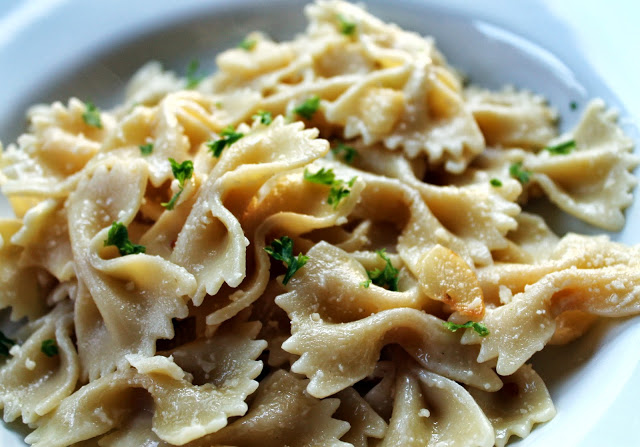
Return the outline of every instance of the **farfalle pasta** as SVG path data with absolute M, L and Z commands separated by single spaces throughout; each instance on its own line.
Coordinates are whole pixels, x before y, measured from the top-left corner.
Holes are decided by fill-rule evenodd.
M 525 437 L 557 412 L 543 380 L 530 364 L 532 356 L 549 344 L 566 343 L 584 334 L 597 318 L 640 314 L 640 247 L 612 242 L 607 236 L 557 235 L 526 207 L 529 199 L 545 194 L 556 207 L 590 224 L 609 230 L 621 229 L 635 182 L 633 144 L 616 123 L 616 115 L 597 99 L 588 105 L 577 128 L 559 136 L 556 111 L 538 94 L 508 86 L 496 92 L 465 83 L 431 39 L 383 22 L 356 5 L 337 0 L 318 0 L 306 8 L 308 28 L 290 41 L 276 42 L 256 31 L 238 46 L 216 56 L 218 70 L 210 76 L 182 78 L 151 61 L 130 80 L 122 104 L 108 111 L 76 98 L 30 109 L 28 131 L 0 155 L 0 181 L 16 217 L 0 220 L 0 309 L 8 308 L 18 330 L 0 332 L 0 404 L 6 421 L 22 420 L 31 430 L 25 441 L 35 446 L 66 446 L 89 442 L 105 447 L 140 445 L 231 446 L 504 446 L 514 436 Z

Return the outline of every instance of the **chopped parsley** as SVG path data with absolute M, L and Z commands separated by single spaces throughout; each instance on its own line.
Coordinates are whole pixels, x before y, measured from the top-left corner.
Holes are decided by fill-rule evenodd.
M 305 167 L 304 175 L 304 179 L 309 182 L 328 186 L 332 187 L 331 188 L 328 196 L 327 203 L 336 209 L 342 199 L 347 197 L 351 193 L 351 188 L 358 177 L 354 177 L 347 182 L 340 179 L 336 179 L 333 169 L 328 169 L 322 168 L 315 173 L 311 173 Z
M 232 125 L 230 125 L 222 130 L 220 134 L 221 138 L 215 141 L 210 141 L 206 143 L 213 156 L 220 157 L 223 150 L 226 146 L 230 146 L 245 135 L 242 133 L 236 132 Z
M 372 271 L 367 271 L 370 281 L 374 284 L 381 287 L 388 287 L 389 290 L 394 291 L 398 291 L 398 277 L 399 271 L 392 264 L 386 253 L 386 249 L 375 250 L 379 257 L 383 259 L 386 263 L 384 269 L 376 269 Z M 367 283 L 364 287 L 368 287 Z
M 494 187 L 500 187 L 503 185 L 500 179 L 496 178 L 492 178 L 490 181 L 490 184 Z
M 218 102 L 214 102 L 216 103 L 214 104 L 217 109 L 222 109 L 223 107 L 223 103 L 220 101 L 216 101 Z
M 1 330 L 0 332 L 0 356 L 9 357 L 10 353 L 9 354 L 10 347 L 16 344 L 17 343 L 13 340 L 5 336 L 5 335 Z
M 182 163 L 178 163 L 172 158 L 168 158 L 171 165 L 174 176 L 178 181 L 180 186 L 183 187 L 185 181 L 191 178 L 193 174 L 193 162 L 190 160 L 186 160 Z
M 59 354 L 59 350 L 55 340 L 53 339 L 48 339 L 41 342 L 41 350 L 43 353 L 49 357 L 52 357 Z
M 186 74 L 186 89 L 192 89 L 198 86 L 200 82 L 204 79 L 204 75 L 198 73 L 200 66 L 200 62 L 196 59 L 192 59 L 187 67 Z
M 544 150 L 547 150 L 550 154 L 555 155 L 564 155 L 569 154 L 572 150 L 576 148 L 575 140 L 571 140 L 552 146 L 545 147 Z
M 238 45 L 238 47 L 247 51 L 251 51 L 255 46 L 258 42 L 254 39 L 244 38 Z
M 186 160 L 181 163 L 176 162 L 173 158 L 168 158 L 171 165 L 174 177 L 178 180 L 179 184 L 179 191 L 171 198 L 169 202 L 160 204 L 168 210 L 173 210 L 175 204 L 183 191 L 185 181 L 191 178 L 194 170 L 193 166 L 193 162 L 190 160 Z
M 352 35 L 355 33 L 356 29 L 356 24 L 353 22 L 346 19 L 342 14 L 338 14 L 337 17 L 339 24 L 340 28 L 340 32 L 345 35 Z
M 153 149 L 153 143 L 145 143 L 147 144 L 140 145 L 139 148 L 142 155 L 149 155 L 152 153 Z
M 318 184 L 331 186 L 335 181 L 335 174 L 332 169 L 328 169 L 322 168 L 315 173 L 310 173 L 305 167 L 304 175 L 304 179 L 310 182 Z
M 113 222 L 108 234 L 107 238 L 104 242 L 104 246 L 116 246 L 121 256 L 134 254 L 145 253 L 146 247 L 142 245 L 133 244 L 129 239 L 127 228 L 121 222 Z
M 347 145 L 341 142 L 337 146 L 331 149 L 332 153 L 337 157 L 341 154 L 343 159 L 347 164 L 351 164 L 354 160 L 359 154 L 355 148 Z
M 509 168 L 509 172 L 510 176 L 516 179 L 521 183 L 524 184 L 530 181 L 531 172 L 523 169 L 522 166 L 522 162 L 517 162 L 512 164 L 511 164 Z
M 368 280 L 361 282 L 360 285 L 361 286 L 365 288 L 369 288 L 370 285 L 372 281 L 373 280 L 369 279 Z
M 577 102 L 575 101 L 571 101 L 570 104 L 570 109 L 572 110 L 576 110 L 578 106 Z
M 267 111 L 261 110 L 252 116 L 252 119 L 259 119 L 262 125 L 267 125 L 267 126 L 271 124 L 273 119 L 271 111 Z
M 88 125 L 98 128 L 102 128 L 101 118 L 99 109 L 90 101 L 86 103 L 86 107 L 85 111 L 82 115 L 84 122 Z
M 459 329 L 466 328 L 471 328 L 482 337 L 489 335 L 489 331 L 486 326 L 482 323 L 475 322 L 471 321 L 467 321 L 466 323 L 462 324 L 458 324 L 451 322 L 443 322 L 443 324 L 449 331 L 455 332 Z
M 282 238 L 273 240 L 270 247 L 265 247 L 264 250 L 274 259 L 282 261 L 287 269 L 283 279 L 283 284 L 286 285 L 293 275 L 301 268 L 305 265 L 308 260 L 308 257 L 299 253 L 296 259 L 293 255 L 293 243 L 292 239 L 284 235 Z
M 310 120 L 319 108 L 320 104 L 320 99 L 316 94 L 306 100 L 299 106 L 293 109 L 293 112 L 299 116 L 307 120 Z
M 357 178 L 355 175 L 352 179 L 345 183 L 343 180 L 337 180 L 332 184 L 327 201 L 328 204 L 333 206 L 334 210 L 336 209 L 342 199 L 347 197 L 351 193 L 351 188 L 355 182 Z

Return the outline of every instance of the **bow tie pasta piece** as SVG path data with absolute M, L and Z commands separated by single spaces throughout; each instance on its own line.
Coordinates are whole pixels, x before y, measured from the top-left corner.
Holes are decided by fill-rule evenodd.
M 294 375 L 283 370 L 279 370 L 263 379 L 252 401 L 251 408 L 247 414 L 216 433 L 185 444 L 185 447 L 216 447 L 221 446 L 253 447 L 257 445 L 268 447 L 279 447 L 283 445 L 300 446 L 335 447 L 347 447 L 352 445 L 338 440 L 350 429 L 347 422 L 337 420 L 331 416 L 340 405 L 340 401 L 335 398 L 320 400 L 312 397 L 304 392 L 307 380 L 302 380 Z M 143 414 L 120 430 L 103 438 L 99 443 L 101 447 L 115 447 L 136 445 L 136 441 L 146 441 L 157 442 L 159 447 L 169 446 L 157 437 L 151 430 L 149 417 Z
M 558 240 L 555 235 L 549 236 L 544 233 L 549 229 L 542 230 L 536 238 L 542 235 L 543 239 L 550 236 L 550 240 L 543 243 L 543 250 L 530 262 L 506 262 L 484 267 L 478 269 L 478 278 L 485 297 L 489 301 L 498 303 L 499 287 L 508 288 L 512 294 L 524 291 L 527 285 L 534 284 L 545 276 L 551 273 L 571 269 L 598 269 L 608 267 L 628 267 L 631 271 L 639 265 L 637 259 L 639 248 L 635 246 L 626 246 L 610 241 L 607 236 L 599 236 L 591 237 L 570 233 Z M 544 249 L 550 248 L 550 242 L 553 242 L 553 248 L 545 252 Z
M 224 128 L 224 124 L 220 119 L 218 110 L 213 99 L 194 91 L 180 91 L 169 94 L 152 107 L 137 105 L 124 115 L 118 123 L 116 128 L 106 140 L 103 148 L 103 152 L 115 152 L 123 156 L 140 158 L 148 163 L 150 183 L 158 189 L 165 181 L 173 179 L 171 166 L 168 162 L 169 158 L 180 160 L 190 159 L 200 152 L 205 152 L 202 147 L 214 134 Z M 214 162 L 208 154 L 203 154 L 207 156 L 195 157 L 195 172 L 200 175 L 206 175 Z M 144 145 L 148 145 L 147 153 L 143 153 Z
M 286 234 L 293 236 L 323 228 L 331 227 L 346 220 L 346 216 L 352 211 L 364 186 L 362 182 L 357 180 L 351 185 L 349 194 L 335 208 L 327 203 L 327 188 L 305 180 L 303 171 L 291 170 L 274 176 L 262 186 L 247 208 L 241 220 L 245 233 L 254 245 L 253 258 L 255 272 L 246 285 L 236 290 L 228 297 L 229 303 L 225 305 L 220 297 L 216 297 L 220 308 L 207 317 L 207 324 L 212 325 L 219 324 L 248 306 L 259 298 L 266 288 L 269 277 L 270 260 L 265 250 L 267 235 Z
M 471 86 L 464 91 L 466 102 L 481 130 L 488 145 L 496 147 L 519 147 L 527 149 L 539 149 L 543 147 L 557 135 L 555 126 L 558 116 L 556 111 L 547 106 L 544 98 L 527 91 L 519 91 L 510 86 L 496 92 Z
M 439 224 L 425 204 L 420 194 L 413 188 L 399 181 L 340 166 L 335 163 L 334 170 L 344 176 L 359 175 L 367 183 L 362 192 L 361 199 L 355 212 L 359 215 L 370 219 L 389 220 L 401 228 L 397 241 L 397 250 L 410 271 L 418 278 L 423 291 L 431 298 L 445 302 L 457 310 L 474 319 L 482 318 L 484 310 L 483 297 L 470 263 L 461 256 L 469 257 L 465 244 Z M 450 249 L 446 245 L 462 251 L 462 256 Z
M 255 79 L 266 73 L 270 73 L 283 68 L 292 63 L 296 55 L 291 45 L 275 43 L 262 33 L 253 33 L 248 39 L 253 43 L 253 47 L 249 50 L 240 47 L 227 50 L 216 58 L 216 62 L 221 72 L 214 77 L 215 89 L 227 90 L 235 84 Z M 251 85 L 254 89 L 259 90 L 258 85 Z M 231 73 L 235 76 L 224 76 Z
M 498 357 L 496 371 L 501 375 L 511 375 L 536 352 L 542 349 L 552 338 L 556 329 L 555 318 L 569 311 L 578 311 L 606 317 L 620 317 L 638 314 L 640 310 L 640 272 L 637 266 L 638 246 L 628 247 L 608 241 L 606 237 L 591 238 L 569 234 L 559 248 L 566 249 L 566 258 L 544 264 L 528 266 L 534 279 L 527 285 L 521 284 L 522 292 L 515 286 L 513 290 L 517 292 L 507 304 L 488 311 L 483 321 L 492 335 L 481 340 L 469 332 L 463 337 L 463 343 L 482 343 L 478 361 L 484 362 Z M 514 271 L 507 266 L 505 270 L 507 275 Z M 562 324 L 569 324 L 571 320 L 564 320 Z
M 171 260 L 194 274 L 198 282 L 198 287 L 192 298 L 196 305 L 201 304 L 205 294 L 215 295 L 224 281 L 232 287 L 237 287 L 245 277 L 246 246 L 248 242 L 237 216 L 243 212 L 250 199 L 267 180 L 276 173 L 302 166 L 325 154 L 329 150 L 326 140 L 315 139 L 318 130 L 303 130 L 301 123 L 285 124 L 283 118 L 278 118 L 268 127 L 259 129 L 245 136 L 226 149 L 200 191 L 199 196 L 178 236 Z M 234 198 L 232 209 L 227 208 L 230 196 Z M 196 252 L 192 247 L 199 247 Z
M 450 445 L 476 447 L 492 447 L 494 443 L 494 436 L 491 424 L 469 393 L 460 384 L 439 375 L 413 366 L 409 367 L 407 362 L 398 362 L 396 374 L 393 410 L 386 434 L 380 445 L 384 447 L 402 446 L 421 447 L 436 447 L 440 445 Z
M 631 190 L 637 181 L 630 171 L 639 163 L 638 157 L 632 154 L 633 143 L 616 124 L 617 115 L 611 111 L 606 111 L 603 101 L 593 101 L 589 105 L 581 121 L 573 132 L 562 137 L 563 142 L 569 139 L 575 140 L 576 150 L 567 155 L 554 156 L 545 154 L 526 158 L 523 165 L 534 173 L 532 180 L 540 186 L 552 202 L 565 211 L 593 225 L 612 231 L 620 230 L 624 224 L 624 216 L 622 210 L 631 204 L 632 199 Z
M 294 214 L 308 216 L 313 219 L 313 223 L 302 223 L 298 229 L 288 228 L 293 231 L 296 235 L 316 229 L 345 223 L 349 214 L 356 205 L 362 191 L 367 186 L 354 175 L 355 179 L 348 189 L 348 194 L 334 205 L 329 203 L 330 191 L 329 185 L 315 183 L 305 178 L 312 172 L 316 173 L 322 170 L 321 165 L 311 164 L 304 170 L 291 170 L 273 177 L 258 191 L 242 216 L 242 225 L 250 235 L 256 232 L 259 227 L 264 226 L 265 221 L 282 213 L 282 216 Z M 343 179 L 338 179 L 338 182 L 348 183 Z
M 507 179 L 510 175 L 519 178 L 525 190 L 521 200 L 526 201 L 530 195 L 538 193 L 532 185 L 537 185 L 551 202 L 564 211 L 588 223 L 610 231 L 620 230 L 624 224 L 623 210 L 631 204 L 632 199 L 631 190 L 637 182 L 631 172 L 638 164 L 639 158 L 632 153 L 633 143 L 616 123 L 618 115 L 607 109 L 601 99 L 590 102 L 580 122 L 574 130 L 554 140 L 544 149 L 534 154 L 518 149 L 488 149 L 476 164 L 487 172 L 477 178 L 486 180 L 487 175 L 500 179 Z
M 22 226 L 11 239 L 12 243 L 24 247 L 18 265 L 25 267 L 36 267 L 43 268 L 61 282 L 73 279 L 75 275 L 73 257 L 68 229 L 66 210 L 62 201 L 54 199 L 47 199 L 34 206 L 25 213 Z M 46 246 L 46 250 L 41 249 Z
M 46 310 L 45 295 L 42 289 L 45 284 L 40 284 L 39 273 L 44 273 L 37 268 L 21 267 L 19 262 L 24 252 L 24 248 L 14 244 L 10 241 L 20 230 L 22 223 L 19 219 L 0 219 L 0 309 L 11 308 L 11 321 L 17 321 L 26 316 L 30 319 L 34 319 L 44 314 Z
M 340 406 L 334 415 L 335 418 L 347 421 L 350 425 L 349 431 L 340 439 L 356 447 L 368 447 L 368 438 L 382 439 L 386 433 L 387 425 L 385 421 L 371 406 L 359 393 L 352 388 L 347 388 L 336 394 L 340 401 Z
M 546 387 L 542 380 L 530 365 L 523 365 L 512 375 L 503 377 L 504 386 L 501 390 L 491 393 L 472 388 L 466 389 L 480 407 L 489 420 L 493 427 L 496 439 L 494 444 L 498 447 L 504 447 L 512 435 L 524 438 L 529 435 L 534 424 L 546 422 L 555 417 L 556 411 Z
M 464 104 L 459 78 L 436 49 L 432 41 L 383 23 L 361 9 L 343 2 L 319 2 L 306 9 L 310 22 L 306 33 L 292 41 L 275 44 L 259 36 L 254 50 L 231 49 L 217 57 L 219 72 L 212 78 L 213 93 L 221 94 L 249 89 L 260 92 L 262 99 L 256 103 L 256 110 L 267 110 L 275 114 L 289 113 L 324 128 L 336 128 L 347 138 L 361 136 L 367 145 L 382 141 L 389 150 L 402 148 L 409 158 L 426 155 L 431 163 L 444 166 L 450 172 L 462 172 L 474 156 L 484 150 L 484 139 L 473 117 Z M 342 15 L 357 25 L 358 31 L 347 37 L 339 31 L 337 17 Z M 300 106 L 306 100 L 316 98 L 320 104 L 311 112 L 300 112 Z
M 148 408 L 139 410 L 152 412 L 153 436 L 172 445 L 181 445 L 219 430 L 227 424 L 227 418 L 245 414 L 247 410 L 246 397 L 255 391 L 259 384 L 254 380 L 262 369 L 261 362 L 255 360 L 266 346 L 265 341 L 253 340 L 259 329 L 259 323 L 245 323 L 241 321 L 226 325 L 210 340 L 199 340 L 183 348 L 177 354 L 180 359 L 179 363 L 192 370 L 194 374 L 186 373 L 171 357 L 127 355 L 127 360 L 131 367 L 111 373 L 89 383 L 64 400 L 56 410 L 37 423 L 38 427 L 26 440 L 36 446 L 63 446 L 102 435 L 114 428 L 122 426 L 129 415 L 134 414 L 141 402 L 145 402 L 135 390 L 144 388 L 153 401 Z M 193 383 L 194 376 L 202 379 L 203 383 L 199 385 Z M 200 354 L 199 361 L 189 356 L 193 354 Z
M 365 401 L 371 406 L 374 411 L 382 417 L 386 421 L 390 420 L 393 409 L 393 401 L 396 371 L 396 365 L 391 359 L 377 362 L 372 374 L 367 379 L 380 380 L 364 396 Z
M 228 375 L 233 373 L 246 382 L 245 387 L 252 390 L 255 384 L 252 380 L 262 371 L 262 362 L 246 359 L 256 359 L 267 346 L 266 341 L 257 338 L 262 325 L 256 321 L 247 322 L 240 316 L 234 319 L 229 320 L 218 330 L 212 338 L 202 338 L 180 346 L 170 351 L 175 363 L 192 376 L 194 384 L 214 383 L 219 386 L 226 380 Z
M 283 370 L 279 370 L 267 377 L 263 382 L 257 392 L 250 411 L 227 428 L 211 436 L 208 446 L 215 442 L 221 445 L 233 445 L 247 447 L 258 445 L 269 447 L 279 447 L 284 444 L 335 447 L 346 447 L 350 444 L 338 440 L 349 430 L 349 424 L 332 417 L 341 402 L 335 398 L 319 400 L 311 396 L 304 391 L 309 381 L 300 379 L 294 375 Z
M 503 249 L 493 251 L 492 255 L 496 263 L 497 262 L 520 264 L 534 263 L 538 260 L 548 259 L 549 253 L 553 252 L 560 238 L 551 231 L 541 217 L 527 212 L 521 212 L 515 219 L 518 227 L 507 234 L 508 245 Z
M 420 192 L 431 211 L 441 224 L 450 232 L 465 241 L 469 253 L 475 264 L 483 265 L 492 263 L 491 252 L 495 250 L 504 248 L 508 245 L 506 234 L 511 230 L 515 229 L 517 224 L 514 218 L 520 213 L 520 208 L 514 202 L 520 189 L 515 182 L 505 183 L 498 193 L 489 183 L 470 185 L 459 187 L 450 186 L 439 187 L 415 181 L 412 186 Z
M 79 368 L 77 354 L 71 339 L 73 327 L 73 304 L 67 300 L 57 305 L 50 313 L 31 323 L 20 331 L 26 336 L 22 345 L 14 345 L 12 357 L 0 368 L 0 407 L 4 407 L 4 420 L 10 422 L 21 416 L 24 423 L 31 424 L 52 411 L 68 396 L 75 390 L 79 374 Z M 46 346 L 50 347 L 47 351 Z
M 97 117 L 97 122 L 86 118 L 92 104 L 83 102 L 73 97 L 67 107 L 57 102 L 50 106 L 41 105 L 33 108 L 29 111 L 30 132 L 21 136 L 18 141 L 18 147 L 11 146 L 2 152 L 0 164 L 5 178 L 2 187 L 3 193 L 10 198 L 28 195 L 44 198 L 65 198 L 78 182 L 79 172 L 98 152 L 104 139 L 116 124 L 110 113 L 93 110 L 93 116 Z
M 164 71 L 161 64 L 156 61 L 150 61 L 140 68 L 127 83 L 125 91 L 125 100 L 118 115 L 123 112 L 127 112 L 137 105 L 154 106 L 163 98 L 170 93 L 181 89 L 183 81 L 177 77 L 174 73 L 168 71 Z
M 515 202 L 522 190 L 520 184 L 514 180 L 505 180 L 501 188 L 493 188 L 488 181 L 460 186 L 439 186 L 421 181 L 418 177 L 428 176 L 420 173 L 423 169 L 420 165 L 399 154 L 375 146 L 367 149 L 366 155 L 356 157 L 353 163 L 354 167 L 383 176 L 394 178 L 418 191 L 437 220 L 447 231 L 464 240 L 465 248 L 473 262 L 478 265 L 486 265 L 492 262 L 491 252 L 506 248 L 509 244 L 506 234 L 517 228 L 516 218 L 520 212 L 520 208 Z M 362 142 L 355 142 L 352 147 L 360 153 Z M 442 234 L 436 227 L 433 231 Z
M 317 161 L 316 166 L 334 170 L 339 178 L 348 178 L 357 177 L 363 180 L 366 186 L 362 191 L 360 199 L 350 218 L 363 219 L 386 222 L 391 224 L 398 229 L 397 244 L 397 249 L 403 260 L 412 272 L 425 253 L 438 243 L 454 251 L 469 264 L 474 265 L 464 240 L 451 233 L 441 225 L 432 213 L 419 192 L 414 188 L 398 180 L 347 167 L 338 163 L 326 161 Z
M 367 279 L 364 270 L 344 252 L 322 241 L 308 252 L 309 260 L 304 269 L 291 280 L 290 292 L 276 298 L 276 303 L 286 311 L 292 322 L 292 335 L 282 346 L 286 351 L 302 356 L 292 366 L 292 371 L 303 374 L 310 378 L 308 391 L 312 396 L 325 397 L 348 387 L 369 375 L 374 369 L 382 348 L 387 344 L 398 343 L 426 367 L 448 377 L 486 389 L 497 389 L 502 384 L 490 367 L 476 362 L 476 352 L 460 344 L 459 336 L 444 328 L 442 320 L 420 311 L 421 301 L 429 298 L 417 298 L 413 292 L 391 292 L 377 286 L 363 287 L 362 282 Z M 329 341 L 337 339 L 342 340 L 338 346 Z
M 183 268 L 160 257 L 142 254 L 112 257 L 118 252 L 104 245 L 112 222 L 130 223 L 136 214 L 144 194 L 148 176 L 145 163 L 141 161 L 132 163 L 108 159 L 86 174 L 79 187 L 70 197 L 68 207 L 71 239 L 78 278 L 84 286 L 84 293 L 79 293 L 76 311 L 80 319 L 76 327 L 79 352 L 86 375 L 93 379 L 110 372 L 118 366 L 125 366 L 124 354 L 136 354 L 151 356 L 155 353 L 155 341 L 160 338 L 169 338 L 173 336 L 172 318 L 183 318 L 187 316 L 186 297 L 195 291 L 195 279 Z
M 359 45 L 375 68 L 369 70 L 365 64 L 360 71 L 361 75 L 345 92 L 326 106 L 325 117 L 329 122 L 343 126 L 345 139 L 361 135 L 367 145 L 381 141 L 391 150 L 402 146 L 407 157 L 414 158 L 419 154 L 426 154 L 432 164 L 443 164 L 449 172 L 461 172 L 473 157 L 484 149 L 484 140 L 475 121 L 464 105 L 459 78 L 435 47 L 433 40 L 400 29 L 393 25 L 386 24 L 357 7 L 344 2 L 328 1 L 309 5 L 307 12 L 310 22 L 308 33 L 317 39 L 319 34 L 335 36 L 336 42 L 331 47 Z M 345 37 L 337 25 L 340 17 L 353 23 L 356 29 L 353 34 Z

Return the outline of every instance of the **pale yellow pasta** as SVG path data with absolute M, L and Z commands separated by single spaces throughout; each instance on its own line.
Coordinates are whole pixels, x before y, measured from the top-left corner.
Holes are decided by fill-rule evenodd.
M 457 383 L 431 372 L 408 365 L 399 355 L 394 360 L 397 366 L 394 403 L 388 430 L 380 446 L 388 447 L 401 445 L 414 446 L 466 445 L 472 447 L 491 447 L 494 442 L 494 436 L 488 419 L 467 391 Z
M 346 421 L 350 424 L 350 430 L 340 439 L 351 444 L 355 447 L 366 447 L 370 438 L 380 439 L 384 437 L 388 426 L 384 420 L 357 391 L 352 388 L 348 388 L 336 394 L 342 404 L 335 413 L 335 417 Z
M 0 404 L 4 409 L 4 420 L 11 421 L 21 416 L 23 422 L 31 424 L 39 418 L 55 409 L 63 399 L 72 394 L 79 376 L 77 354 L 70 338 L 73 321 L 71 302 L 67 301 L 58 305 L 47 315 L 31 323 L 23 329 L 25 341 L 13 354 L 12 360 L 0 371 L 0 393 L 2 397 Z M 60 353 L 54 358 L 49 358 L 41 349 L 42 342 L 48 339 L 55 340 Z
M 545 100 L 541 97 L 526 91 L 517 91 L 511 86 L 507 87 L 501 91 L 494 92 L 472 86 L 464 90 L 467 103 L 484 135 L 487 144 L 492 146 L 507 147 L 520 147 L 530 149 L 540 149 L 556 136 L 555 122 L 557 118 L 556 112 L 545 104 Z
M 495 433 L 495 446 L 503 447 L 512 435 L 516 435 L 523 438 L 529 434 L 534 424 L 548 421 L 555 416 L 556 411 L 546 388 L 542 380 L 530 365 L 523 365 L 512 375 L 505 377 L 503 389 L 496 393 L 489 393 L 473 388 L 467 389 L 485 414 L 493 426 Z
M 603 229 L 621 229 L 635 182 L 633 144 L 600 99 L 590 102 L 576 128 L 558 136 L 556 111 L 538 94 L 508 86 L 497 92 L 462 84 L 462 78 L 438 50 L 434 40 L 383 22 L 356 5 L 337 0 L 318 0 L 305 9 L 310 25 L 290 41 L 276 42 L 256 31 L 242 45 L 216 55 L 218 71 L 194 84 L 150 61 L 131 78 L 121 105 L 104 112 L 76 98 L 30 109 L 28 131 L 0 154 L 0 182 L 16 217 L 0 220 L 0 308 L 13 323 L 0 337 L 0 408 L 6 421 L 22 420 L 32 431 L 25 440 L 35 446 L 274 446 L 366 446 L 501 447 L 554 417 L 556 410 L 544 382 L 531 365 L 545 345 L 566 343 L 583 335 L 598 318 L 640 315 L 640 246 L 625 246 L 605 236 L 555 235 L 542 216 L 531 213 L 528 200 L 544 194 L 563 211 Z

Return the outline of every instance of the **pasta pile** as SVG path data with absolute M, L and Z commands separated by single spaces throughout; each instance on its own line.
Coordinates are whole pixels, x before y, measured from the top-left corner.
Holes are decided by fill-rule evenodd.
M 605 230 L 620 230 L 635 181 L 630 171 L 638 164 L 631 141 L 616 124 L 616 116 L 597 99 L 586 106 L 580 123 L 569 134 L 557 135 L 557 113 L 536 95 L 509 87 L 497 92 L 466 85 L 431 40 L 383 22 L 353 4 L 335 0 L 319 0 L 307 6 L 308 29 L 290 41 L 279 43 L 253 32 L 237 47 L 217 55 L 217 73 L 202 77 L 194 63 L 184 79 L 151 61 L 132 78 L 122 105 L 107 112 L 79 99 L 31 108 L 28 132 L 3 151 L 0 160 L 2 188 L 17 218 L 0 220 L 0 308 L 11 308 L 11 320 L 29 320 L 15 333 L 1 334 L 5 360 L 0 360 L 0 403 L 6 422 L 19 418 L 33 430 L 25 441 L 39 447 L 66 446 L 92 439 L 100 446 L 504 446 L 512 436 L 527 437 L 534 424 L 550 420 L 556 412 L 544 383 L 527 361 L 547 344 L 566 343 L 582 335 L 597 318 L 640 314 L 640 247 L 611 242 L 606 236 L 554 235 L 541 217 L 521 210 L 529 199 L 544 195 L 561 210 Z

